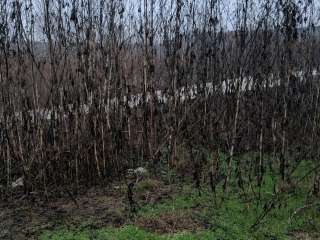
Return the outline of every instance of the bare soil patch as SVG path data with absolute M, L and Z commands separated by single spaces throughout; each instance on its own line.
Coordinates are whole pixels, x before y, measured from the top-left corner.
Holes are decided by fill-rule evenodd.
M 316 234 L 318 233 L 314 233 L 300 232 L 295 232 L 293 234 L 292 233 L 293 239 L 300 240 L 311 240 L 320 239 L 320 233 Z
M 170 213 L 165 213 L 158 216 L 142 217 L 136 220 L 136 225 L 141 228 L 149 231 L 161 234 L 171 234 L 175 233 L 188 231 L 189 232 L 194 232 L 199 231 L 204 229 L 205 224 L 190 213 L 186 212 L 172 212 Z
M 164 185 L 161 181 L 150 179 L 149 180 L 143 181 L 137 184 L 134 189 L 136 199 L 140 205 L 150 204 L 153 205 L 167 199 L 171 199 L 175 190 L 175 186 L 173 185 Z
M 126 186 L 112 185 L 107 189 L 97 188 L 93 188 L 76 197 L 75 200 L 67 196 L 51 199 L 47 203 L 40 199 L 33 199 L 32 202 L 20 196 L 16 196 L 15 199 L 5 202 L 0 202 L 0 240 L 13 239 L 17 240 L 28 239 L 36 239 L 41 232 L 63 226 L 73 228 L 86 228 L 93 229 L 111 226 L 114 227 L 119 227 L 131 222 L 131 219 L 127 201 Z M 165 186 L 159 182 L 151 183 L 145 183 L 140 190 L 138 185 L 135 193 L 135 197 L 139 205 L 150 203 L 156 203 L 166 198 L 170 198 L 174 188 Z

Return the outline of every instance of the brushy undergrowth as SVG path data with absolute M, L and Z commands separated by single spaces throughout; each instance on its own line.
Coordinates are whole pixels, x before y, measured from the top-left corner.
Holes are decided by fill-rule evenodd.
M 153 219 L 166 213 L 177 214 L 184 212 L 190 213 L 202 223 L 202 229 L 197 232 L 184 232 L 173 234 L 160 234 L 152 233 L 131 224 L 120 228 L 111 228 L 95 230 L 94 229 L 80 230 L 77 229 L 69 230 L 62 228 L 52 232 L 45 232 L 40 237 L 41 240 L 74 240 L 78 239 L 117 240 L 134 239 L 162 240 L 166 239 L 171 240 L 215 239 L 226 240 L 242 240 L 254 239 L 261 240 L 278 239 L 276 240 L 294 239 L 293 234 L 302 232 L 313 234 L 315 238 L 320 237 L 320 200 L 309 196 L 310 184 L 310 178 L 305 178 L 296 186 L 295 190 L 282 194 L 280 200 L 274 202 L 274 206 L 255 228 L 252 228 L 258 217 L 262 215 L 265 208 L 275 196 L 274 190 L 277 185 L 278 179 L 270 172 L 265 176 L 263 185 L 260 192 L 260 201 L 253 198 L 258 191 L 257 187 L 253 186 L 245 195 L 238 191 L 236 187 L 231 189 L 227 197 L 223 202 L 221 199 L 223 192 L 221 185 L 217 190 L 216 199 L 206 186 L 202 187 L 201 197 L 198 192 L 191 184 L 180 186 L 178 192 L 172 199 L 168 199 L 153 205 L 147 205 L 140 208 L 135 218 Z M 308 162 L 302 162 L 292 176 L 294 181 L 302 178 L 313 165 Z M 308 204 L 312 202 L 312 206 L 303 210 L 293 214 L 296 210 Z

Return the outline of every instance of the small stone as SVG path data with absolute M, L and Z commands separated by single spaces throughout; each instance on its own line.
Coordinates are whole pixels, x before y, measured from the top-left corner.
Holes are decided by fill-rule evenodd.
M 21 177 L 16 180 L 17 181 L 12 182 L 12 184 L 11 184 L 13 189 L 16 188 L 25 186 L 24 185 L 24 177 Z

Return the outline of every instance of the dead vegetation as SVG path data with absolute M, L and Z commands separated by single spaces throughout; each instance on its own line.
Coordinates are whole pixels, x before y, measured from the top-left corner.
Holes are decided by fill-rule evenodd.
M 169 213 L 164 213 L 158 216 L 150 216 L 138 218 L 135 222 L 137 226 L 148 231 L 157 233 L 162 234 L 171 234 L 185 232 L 198 232 L 206 228 L 206 224 L 201 221 L 195 216 L 190 212 L 175 212 L 177 211 Z
M 76 197 L 76 203 L 67 196 L 46 202 L 40 199 L 36 198 L 33 203 L 25 199 L 17 199 L 8 203 L 1 203 L 0 222 L 0 239 L 9 239 L 13 237 L 18 240 L 29 239 L 37 239 L 37 237 L 42 231 L 55 229 L 59 227 L 75 227 L 95 229 L 106 227 L 120 227 L 132 223 L 127 200 L 125 193 L 125 186 L 113 185 L 107 189 L 93 188 L 86 191 Z M 173 197 L 175 191 L 173 186 L 165 186 L 160 181 L 154 180 L 150 180 L 147 182 L 142 182 L 137 191 L 136 199 L 139 205 L 151 204 L 155 204 Z M 144 222 L 138 219 L 133 221 Z
M 298 188 L 291 175 L 303 160 L 311 161 L 312 169 L 305 175 L 313 179 L 306 187 L 317 200 L 320 190 L 319 164 L 320 120 L 320 63 L 319 59 L 320 33 L 317 1 L 275 0 L 237 0 L 231 12 L 227 9 L 230 1 L 214 0 L 144 0 L 140 1 L 120 0 L 91 0 L 53 1 L 1 0 L 0 8 L 0 203 L 3 207 L 0 223 L 4 222 L 3 237 L 19 233 L 19 226 L 29 238 L 34 232 L 25 225 L 29 222 L 42 228 L 42 222 L 68 221 L 80 224 L 89 220 L 104 225 L 120 226 L 132 220 L 132 214 L 144 204 L 152 205 L 172 197 L 175 188 L 163 183 L 193 183 L 200 198 L 204 187 L 209 187 L 216 198 L 216 187 L 223 182 L 223 200 L 227 199 L 232 188 L 236 186 L 240 198 L 258 186 L 254 193 L 254 199 L 261 202 L 261 191 L 270 170 L 278 181 L 275 185 L 270 202 L 254 226 L 259 225 L 274 208 L 277 194 L 293 193 Z M 152 230 L 158 224 L 162 233 L 197 229 L 199 224 L 192 214 L 179 216 L 184 220 L 177 221 L 176 217 L 166 213 L 158 219 L 137 219 L 138 223 Z M 148 170 L 148 177 L 143 176 L 143 168 Z M 131 169 L 131 180 L 127 175 Z

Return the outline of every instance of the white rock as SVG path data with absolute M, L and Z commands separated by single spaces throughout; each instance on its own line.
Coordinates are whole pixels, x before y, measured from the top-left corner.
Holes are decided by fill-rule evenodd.
M 136 182 L 138 182 L 148 177 L 148 170 L 146 168 L 142 167 L 139 167 L 135 169 L 134 172 L 134 173 L 136 177 Z
M 127 172 L 128 176 L 130 176 L 136 179 L 136 182 L 138 182 L 147 177 L 148 175 L 148 170 L 146 168 L 142 167 L 139 167 L 135 169 L 128 169 Z
M 148 170 L 146 168 L 142 167 L 137 167 L 139 168 L 134 169 L 134 172 L 136 175 L 145 176 L 148 174 Z
M 17 181 L 12 182 L 12 188 L 23 187 L 24 185 L 24 177 L 21 177 L 16 180 Z

